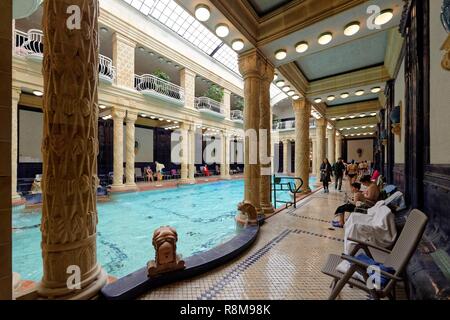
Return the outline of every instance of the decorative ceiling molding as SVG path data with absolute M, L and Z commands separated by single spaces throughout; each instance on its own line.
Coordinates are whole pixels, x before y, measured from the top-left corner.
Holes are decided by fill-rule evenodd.
M 353 114 L 358 114 L 372 112 L 376 112 L 382 109 L 379 100 L 370 100 L 372 101 L 367 101 L 338 106 L 334 107 L 328 108 L 326 114 L 328 118 L 343 116 L 347 116 Z M 347 120 L 342 120 L 338 122 L 346 121 Z M 365 118 L 360 118 L 363 119 Z
M 316 81 L 310 82 L 309 88 L 307 95 L 310 99 L 316 96 L 323 95 L 327 93 L 363 86 L 389 81 L 390 77 L 384 65 L 370 68 L 328 78 Z
M 336 129 L 347 128 L 351 127 L 352 129 L 347 131 L 351 131 L 353 132 L 360 129 L 353 129 L 353 127 L 357 126 L 361 127 L 362 126 L 370 126 L 377 125 L 378 121 L 377 117 L 368 117 L 364 118 L 359 118 L 344 120 L 336 121 L 335 123 Z M 369 131 L 367 130 L 372 130 L 372 131 L 376 130 L 376 127 L 372 128 L 368 127 L 369 128 L 359 128 L 362 130 Z
M 396 78 L 396 73 L 398 70 L 399 61 L 402 54 L 404 43 L 404 39 L 396 28 L 393 28 L 388 31 L 388 40 L 385 59 L 384 65 L 389 75 L 392 79 Z
M 277 68 L 283 77 L 294 86 L 297 91 L 305 97 L 307 92 L 309 88 L 309 82 L 298 67 L 295 62 L 291 62 L 291 63 L 283 65 Z

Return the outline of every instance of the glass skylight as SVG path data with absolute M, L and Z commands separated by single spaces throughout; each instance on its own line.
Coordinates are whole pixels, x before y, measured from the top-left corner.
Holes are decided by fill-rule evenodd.
M 239 73 L 238 68 L 238 54 L 209 30 L 205 26 L 173 0 L 122 0 L 145 15 L 155 19 L 194 45 L 207 54 L 223 64 L 234 72 Z

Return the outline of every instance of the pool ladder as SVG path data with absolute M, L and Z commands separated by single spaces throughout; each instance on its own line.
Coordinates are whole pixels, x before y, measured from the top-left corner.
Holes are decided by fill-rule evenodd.
M 276 209 L 278 203 L 286 204 L 286 208 L 292 206 L 296 209 L 296 202 L 297 194 L 302 193 L 301 189 L 304 183 L 302 179 L 298 177 L 282 177 L 273 175 L 271 181 L 271 199 L 273 197 L 273 202 Z M 290 192 L 293 196 L 293 201 L 283 201 L 277 199 L 277 192 Z M 288 182 L 283 182 L 283 180 L 293 180 Z M 299 182 L 298 186 L 295 186 L 298 184 L 295 182 Z

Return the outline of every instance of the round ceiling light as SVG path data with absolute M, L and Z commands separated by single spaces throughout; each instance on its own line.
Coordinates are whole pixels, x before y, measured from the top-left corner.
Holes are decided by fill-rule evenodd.
M 282 87 L 285 85 L 285 81 L 284 80 L 280 80 L 276 82 L 276 86 L 281 88 Z
M 275 58 L 278 60 L 282 60 L 286 58 L 287 57 L 287 53 L 286 50 L 282 49 L 275 52 Z
M 244 47 L 245 46 L 244 41 L 240 39 L 237 39 L 232 42 L 232 49 L 236 51 L 241 51 Z
M 330 119 L 332 120 L 330 121 L 336 121 L 337 120 L 336 117 L 334 117 Z
M 284 87 L 283 87 L 282 91 L 285 92 L 287 92 L 291 90 L 290 86 L 286 86 Z
M 100 31 L 104 33 L 108 33 L 109 29 L 108 31 L 108 28 L 104 27 L 100 27 Z
M 203 22 L 208 21 L 211 15 L 210 9 L 207 5 L 201 4 L 200 4 L 196 6 L 195 11 L 195 16 L 198 20 Z
M 369 114 L 373 117 L 377 115 L 377 113 L 375 112 L 373 113 Z
M 287 92 L 288 96 L 293 96 L 295 93 L 296 92 L 292 90 Z
M 221 38 L 223 38 L 229 35 L 230 31 L 228 26 L 225 24 L 218 24 L 216 27 L 216 35 Z
M 345 92 L 347 93 L 343 93 L 339 96 L 343 99 L 345 99 L 349 97 L 349 93 Z
M 99 109 L 106 109 L 106 106 L 104 105 L 99 105 Z
M 318 42 L 319 44 L 324 45 L 328 44 L 332 41 L 333 37 L 332 33 L 330 32 L 326 32 L 319 36 Z
M 291 97 L 293 98 L 291 99 L 295 100 L 299 100 L 300 99 L 300 95 L 297 94 Z
M 43 92 L 36 90 L 34 90 L 33 93 L 35 96 L 42 97 L 43 96 Z
M 354 115 L 352 115 L 348 118 L 353 119 L 357 117 Z
M 316 103 L 317 103 L 317 104 L 322 102 L 322 99 L 321 98 L 317 98 L 313 101 Z
M 309 47 L 308 43 L 304 41 L 299 43 L 296 46 L 296 51 L 299 53 L 303 53 L 307 51 Z
M 360 31 L 360 23 L 356 21 L 354 22 L 352 22 L 347 25 L 344 30 L 344 34 L 347 36 L 352 36 L 356 34 Z
M 362 114 L 361 113 L 360 118 L 362 118 L 366 117 L 366 114 Z
M 333 95 L 327 97 L 327 101 L 330 101 L 331 102 L 335 100 L 335 96 Z
M 381 26 L 389 22 L 393 17 L 393 10 L 391 9 L 387 9 L 382 11 L 381 12 L 375 19 L 374 23 L 379 26 Z
M 365 91 L 363 90 L 359 90 L 355 92 L 356 97 L 357 96 L 361 96 L 364 95 Z
M 371 89 L 371 92 L 374 93 L 378 93 L 382 90 L 381 89 L 380 87 L 375 87 Z

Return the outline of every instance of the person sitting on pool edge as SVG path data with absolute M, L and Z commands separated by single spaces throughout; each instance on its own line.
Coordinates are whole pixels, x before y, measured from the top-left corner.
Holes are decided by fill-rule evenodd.
M 343 228 L 343 227 L 345 223 L 345 213 L 348 212 L 352 212 L 354 211 L 356 207 L 356 203 L 364 201 L 364 196 L 360 189 L 361 189 L 361 184 L 357 182 L 353 182 L 351 186 L 351 190 L 353 194 L 352 199 L 350 200 L 345 204 L 337 208 L 335 214 L 335 219 L 336 217 L 340 220 L 338 221 L 335 220 L 331 222 L 333 226 L 339 228 Z
M 154 174 L 150 166 L 149 166 L 145 168 L 145 173 L 147 178 L 147 182 L 148 181 L 152 180 L 150 181 L 154 182 Z

